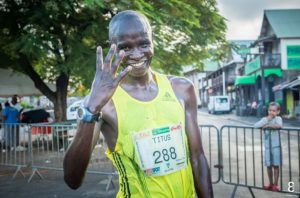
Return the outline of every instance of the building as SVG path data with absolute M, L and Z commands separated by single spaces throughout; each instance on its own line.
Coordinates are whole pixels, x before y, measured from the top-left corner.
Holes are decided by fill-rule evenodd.
M 299 88 L 300 84 L 300 13 L 300 9 L 287 9 L 285 10 L 265 10 L 260 34 L 257 40 L 253 43 L 252 47 L 260 49 L 258 53 L 249 53 L 246 57 L 246 63 L 243 67 L 242 72 L 243 75 L 236 78 L 235 82 L 235 86 L 241 99 L 238 103 L 240 109 L 239 113 L 242 115 L 250 102 L 255 101 L 259 102 L 261 109 L 257 112 L 265 113 L 265 108 L 268 103 L 272 101 L 276 101 L 282 105 L 282 113 L 290 117 L 296 116 L 300 116 Z
M 207 95 L 209 96 L 224 95 L 228 95 L 233 103 L 236 99 L 236 92 L 234 84 L 235 82 L 236 76 L 240 75 L 240 69 L 244 65 L 244 61 L 238 51 L 238 49 L 245 49 L 249 47 L 253 41 L 245 40 L 236 40 L 234 41 L 230 41 L 230 42 L 233 47 L 229 49 L 228 55 L 223 63 L 219 64 L 222 65 L 216 70 L 207 74 L 206 79 L 207 83 L 206 91 L 207 89 Z

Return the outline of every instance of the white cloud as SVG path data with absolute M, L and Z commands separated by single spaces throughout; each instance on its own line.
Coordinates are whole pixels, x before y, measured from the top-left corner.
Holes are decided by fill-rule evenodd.
M 227 19 L 227 26 L 228 28 L 226 36 L 230 40 L 240 40 L 253 39 L 253 40 L 257 38 L 260 32 L 261 25 L 263 17 L 263 11 L 266 9 L 300 9 L 300 0 L 217 0 L 218 4 L 218 7 L 220 11 L 221 15 Z

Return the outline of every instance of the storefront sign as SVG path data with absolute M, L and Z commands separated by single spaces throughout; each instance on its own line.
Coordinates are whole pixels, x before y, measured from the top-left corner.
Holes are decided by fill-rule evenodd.
M 287 63 L 288 69 L 300 69 L 300 45 L 295 45 L 291 46 L 287 46 Z

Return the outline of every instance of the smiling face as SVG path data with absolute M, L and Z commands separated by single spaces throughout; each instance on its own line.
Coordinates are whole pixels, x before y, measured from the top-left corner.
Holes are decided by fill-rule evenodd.
M 130 71 L 129 75 L 136 77 L 145 76 L 149 70 L 153 54 L 154 53 L 153 48 L 152 35 L 151 28 L 146 18 L 130 10 L 131 15 L 120 16 L 116 19 L 110 24 L 110 38 L 111 42 L 116 44 L 118 53 L 121 49 L 125 51 L 125 56 L 122 65 L 123 67 L 132 66 L 132 70 Z

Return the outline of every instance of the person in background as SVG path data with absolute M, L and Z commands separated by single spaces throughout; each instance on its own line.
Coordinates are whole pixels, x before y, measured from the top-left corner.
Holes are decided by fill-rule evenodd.
M 9 102 L 6 102 L 5 104 L 5 108 L 2 114 L 3 115 L 4 131 L 4 136 L 6 148 L 9 150 L 13 150 L 16 146 L 16 123 L 18 123 L 18 118 L 19 114 L 18 110 L 13 107 L 10 106 Z
M 11 102 L 11 106 L 18 110 L 18 112 L 20 112 L 22 108 L 19 102 L 19 99 L 17 95 L 13 95 Z
M 264 187 L 265 190 L 279 191 L 278 181 L 279 177 L 279 168 L 281 164 L 281 151 L 280 136 L 279 132 L 282 127 L 282 119 L 279 115 L 280 111 L 280 106 L 279 104 L 275 102 L 271 102 L 269 105 L 268 112 L 268 116 L 265 117 L 256 123 L 254 125 L 255 128 L 260 128 L 264 129 L 264 136 L 265 158 L 265 164 L 267 167 L 267 171 L 270 184 Z M 273 181 L 273 177 L 274 175 L 274 179 Z
M 19 102 L 19 98 L 18 95 L 13 95 L 11 102 L 11 107 L 12 107 L 18 110 L 18 123 L 20 123 L 21 118 L 21 114 L 23 110 Z M 20 140 L 20 129 L 19 124 L 16 124 L 16 144 L 17 148 L 16 149 L 17 151 L 21 151 L 25 149 L 23 146 L 19 146 Z
M 2 109 L 3 111 L 2 103 L 0 103 L 0 123 L 2 123 Z M 0 130 L 2 126 L 3 125 L 0 125 Z

